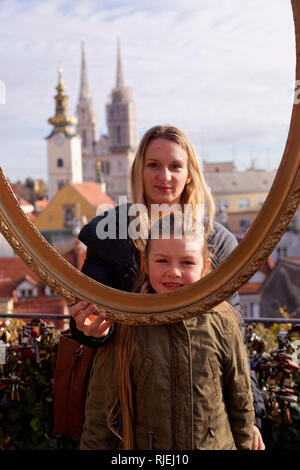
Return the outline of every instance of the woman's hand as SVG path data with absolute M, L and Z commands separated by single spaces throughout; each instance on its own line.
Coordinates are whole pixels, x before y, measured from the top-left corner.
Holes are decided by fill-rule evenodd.
M 265 450 L 265 446 L 263 442 L 263 440 L 261 434 L 259 430 L 256 426 L 254 426 L 253 431 L 253 435 L 252 450 Z
M 112 322 L 105 320 L 106 314 L 103 312 L 98 313 L 97 305 L 89 304 L 85 301 L 78 303 L 71 307 L 70 312 L 71 316 L 75 319 L 77 329 L 84 333 L 87 336 L 92 336 L 98 338 L 103 337 L 107 335 Z

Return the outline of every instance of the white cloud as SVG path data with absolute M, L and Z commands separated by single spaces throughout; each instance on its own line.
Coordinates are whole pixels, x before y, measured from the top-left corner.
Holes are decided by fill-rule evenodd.
M 253 147 L 262 161 L 268 154 L 268 161 L 277 163 L 285 145 L 292 105 L 295 68 L 294 32 L 290 2 L 272 0 L 272 9 L 268 1 L 254 0 L 238 0 L 183 0 L 100 1 L 70 2 L 55 0 L 24 2 L 12 0 L 2 2 L 0 13 L 0 74 L 0 78 L 6 85 L 6 105 L 1 105 L 0 150 L 0 163 L 12 180 L 31 174 L 46 177 L 46 144 L 43 138 L 51 131 L 47 121 L 54 111 L 54 97 L 57 78 L 57 68 L 61 62 L 69 99 L 69 110 L 74 113 L 79 90 L 80 70 L 80 38 L 85 38 L 90 86 L 99 120 L 99 132 L 105 132 L 105 104 L 115 83 L 116 59 L 116 38 L 120 34 L 126 85 L 131 86 L 138 109 L 139 128 L 141 133 L 154 124 L 168 122 L 178 126 L 188 133 L 200 153 L 213 160 L 231 157 L 233 147 L 239 160 L 250 158 Z

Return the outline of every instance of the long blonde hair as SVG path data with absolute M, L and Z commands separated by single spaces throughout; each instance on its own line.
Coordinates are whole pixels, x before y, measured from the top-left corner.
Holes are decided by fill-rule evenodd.
M 215 215 L 215 204 L 210 189 L 205 180 L 199 164 L 196 152 L 192 144 L 185 134 L 176 127 L 167 125 L 158 125 L 151 128 L 146 132 L 141 140 L 131 167 L 130 176 L 130 183 L 133 203 L 142 204 L 147 207 L 147 200 L 144 189 L 143 175 L 145 156 L 149 143 L 155 139 L 162 138 L 176 143 L 187 153 L 187 167 L 191 180 L 185 187 L 181 197 L 181 205 L 183 210 L 186 204 L 191 205 L 193 218 L 196 218 L 196 209 L 200 204 L 203 208 L 208 221 L 206 229 L 208 234 L 212 231 L 213 223 Z M 143 251 L 145 244 L 144 240 L 138 239 L 134 243 L 140 251 Z
M 116 366 L 115 372 L 118 386 L 118 393 L 115 401 L 108 414 L 108 426 L 113 433 L 123 441 L 123 450 L 130 450 L 134 448 L 134 401 L 131 377 L 131 369 L 136 352 L 136 326 L 132 325 L 120 324 L 116 328 L 116 332 L 114 340 L 108 346 L 114 347 Z M 153 293 L 154 292 L 150 284 L 148 275 L 144 265 L 133 289 L 133 292 Z M 164 224 L 161 218 L 155 224 L 158 228 L 158 233 L 155 229 L 149 231 L 149 235 L 145 247 L 146 264 L 151 247 L 151 233 L 162 235 Z M 212 257 L 211 253 L 208 248 L 207 239 L 207 234 L 204 233 L 204 241 L 202 250 L 203 256 L 203 266 L 205 266 L 208 258 Z M 224 302 L 217 307 L 228 313 L 233 314 L 238 322 L 238 317 L 233 308 L 226 302 Z M 174 214 L 170 214 L 163 217 L 170 217 L 170 236 L 174 236 L 175 226 L 175 218 Z M 113 424 L 117 417 L 121 417 L 121 433 L 116 432 Z

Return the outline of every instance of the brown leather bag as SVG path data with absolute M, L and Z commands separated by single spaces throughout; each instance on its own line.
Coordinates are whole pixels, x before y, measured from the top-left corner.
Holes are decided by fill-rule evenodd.
M 61 333 L 59 341 L 56 364 L 54 374 L 54 382 L 53 386 L 54 398 L 54 433 L 74 438 L 79 440 L 81 436 L 82 432 L 85 413 L 85 404 L 87 387 L 92 366 L 97 348 L 90 348 L 83 345 L 71 338 L 71 330 L 66 330 Z

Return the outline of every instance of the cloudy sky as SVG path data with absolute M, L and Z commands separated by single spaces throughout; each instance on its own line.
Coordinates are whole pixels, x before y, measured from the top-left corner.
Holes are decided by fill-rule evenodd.
M 139 137 L 154 124 L 169 123 L 182 129 L 192 140 L 202 161 L 234 160 L 239 169 L 245 169 L 253 163 L 260 168 L 276 168 L 281 158 L 287 138 L 294 95 L 295 59 L 294 30 L 290 0 L 87 0 L 83 1 L 47 0 L 0 0 L 0 79 L 6 86 L 6 104 L 0 104 L 0 164 L 11 181 L 28 177 L 47 179 L 46 138 L 52 128 L 46 120 L 53 115 L 57 68 L 61 65 L 69 99 L 69 111 L 74 115 L 79 91 L 81 39 L 84 37 L 90 87 L 99 123 L 99 134 L 106 133 L 105 108 L 116 79 L 116 41 L 120 35 L 124 71 L 126 85 L 131 87 L 138 112 Z

